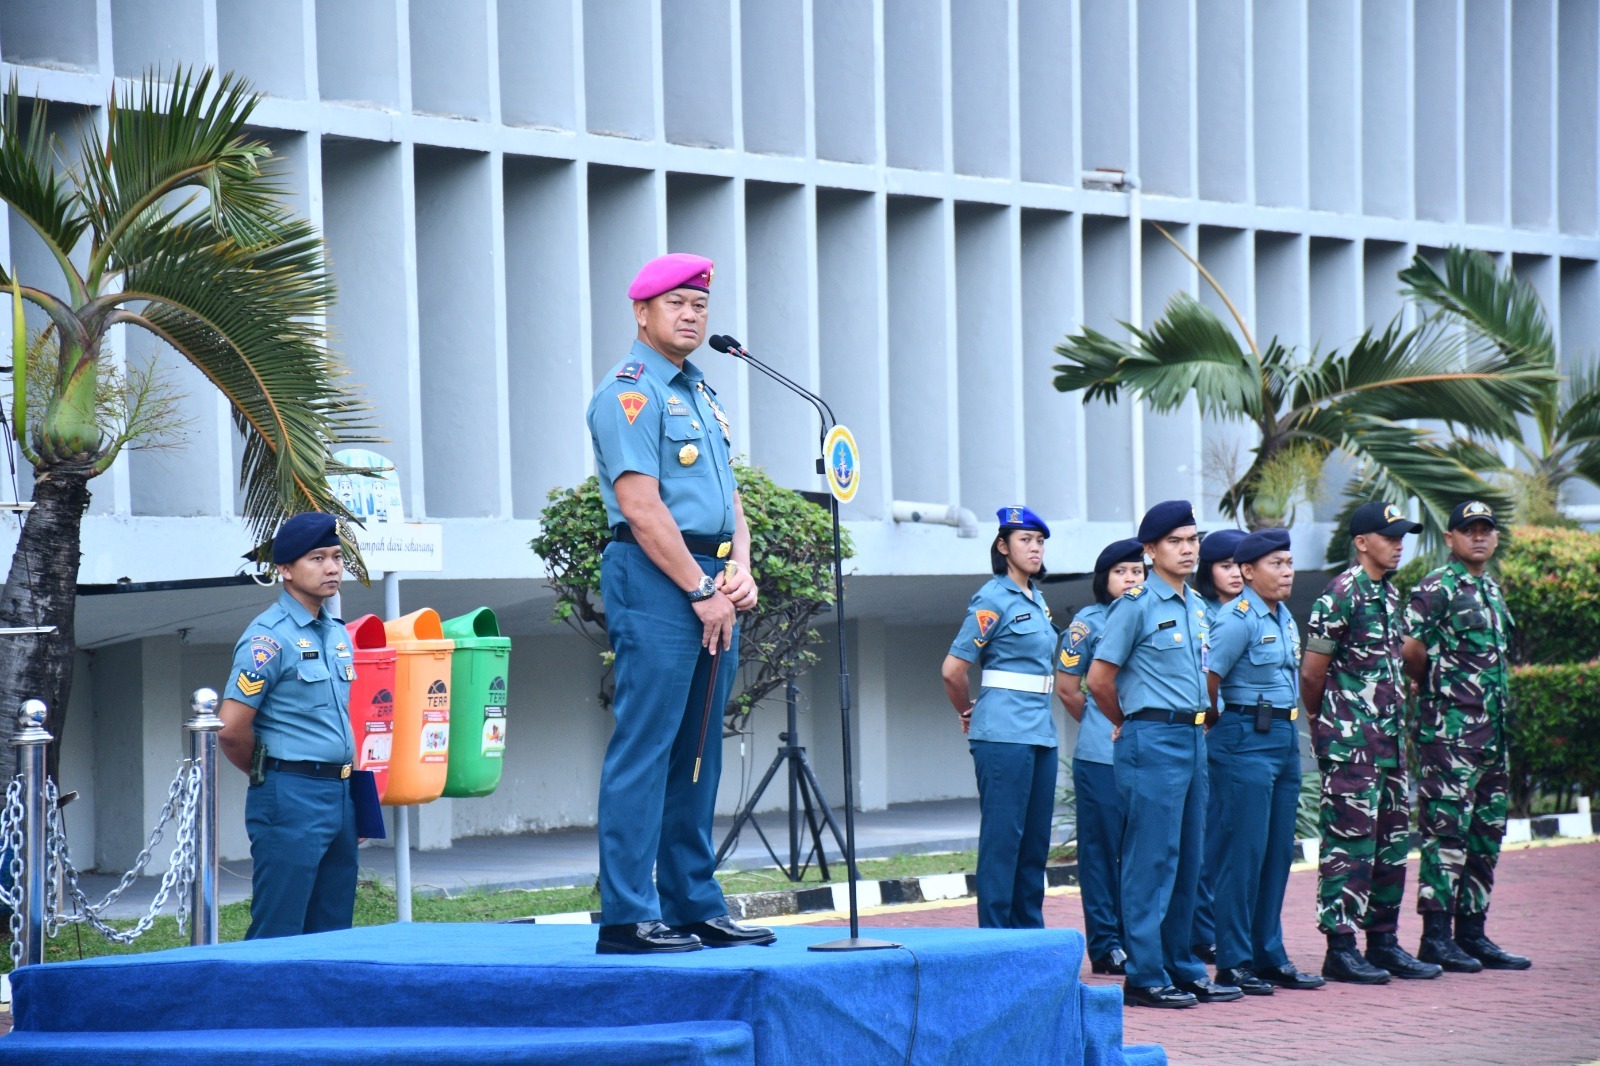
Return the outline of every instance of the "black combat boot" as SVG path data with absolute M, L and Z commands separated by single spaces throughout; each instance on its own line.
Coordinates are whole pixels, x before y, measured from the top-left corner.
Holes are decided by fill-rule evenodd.
M 1466 954 L 1451 936 L 1450 915 L 1445 912 L 1423 912 L 1424 930 L 1417 955 L 1422 961 L 1439 964 L 1445 971 L 1456 973 L 1477 973 L 1483 969 L 1483 963 L 1470 955 Z
M 1390 972 L 1369 963 L 1356 949 L 1356 943 L 1354 934 L 1327 934 L 1328 948 L 1321 974 L 1330 980 L 1362 984 L 1381 984 L 1390 981 Z
M 1509 953 L 1503 950 L 1485 935 L 1485 914 L 1457 915 L 1455 919 L 1455 943 L 1463 953 L 1480 962 L 1484 968 L 1498 970 L 1527 970 L 1532 964 L 1529 958 Z
M 1443 971 L 1442 966 L 1419 960 L 1407 952 L 1399 945 L 1397 937 L 1394 933 L 1368 933 L 1366 957 L 1369 962 L 1386 970 L 1395 976 L 1404 979 L 1430 979 L 1438 977 Z

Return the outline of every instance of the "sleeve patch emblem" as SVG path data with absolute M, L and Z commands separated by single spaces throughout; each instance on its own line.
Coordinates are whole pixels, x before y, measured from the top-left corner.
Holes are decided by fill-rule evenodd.
M 1081 660 L 1081 655 L 1067 652 L 1066 650 L 1061 650 L 1059 658 L 1060 663 L 1063 668 L 1070 668 L 1078 665 Z
M 265 684 L 265 679 L 248 671 L 241 671 L 235 681 L 242 694 L 248 697 L 255 697 L 261 693 Z
M 980 636 L 987 637 L 990 631 L 999 620 L 999 616 L 996 612 L 984 609 L 975 611 L 975 619 L 979 628 Z
M 254 644 L 251 649 L 251 658 L 254 669 L 259 670 L 272 660 L 276 653 L 275 649 L 268 647 L 263 644 Z
M 648 402 L 648 397 L 638 391 L 627 391 L 618 395 L 619 402 L 630 425 L 634 423 L 639 414 Z
M 1070 645 L 1075 648 L 1090 637 L 1090 629 L 1087 623 L 1080 621 L 1073 621 L 1068 628 Z

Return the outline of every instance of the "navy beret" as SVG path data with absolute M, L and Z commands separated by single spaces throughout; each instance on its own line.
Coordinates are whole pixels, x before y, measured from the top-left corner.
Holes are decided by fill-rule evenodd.
M 291 564 L 314 549 L 338 546 L 339 542 L 336 519 L 333 515 L 320 512 L 304 512 L 291 517 L 280 526 L 272 543 L 272 560 L 274 564 Z
M 1094 568 L 1095 572 L 1108 572 L 1117 565 L 1130 562 L 1144 562 L 1143 543 L 1133 537 L 1115 541 L 1105 547 L 1097 558 Z
M 1234 559 L 1241 563 L 1253 562 L 1270 552 L 1290 549 L 1290 532 L 1283 528 L 1270 528 L 1257 531 L 1244 536 L 1234 551 Z
M 1208 534 L 1202 539 L 1199 551 L 1199 563 L 1204 566 L 1236 559 L 1235 550 L 1241 541 L 1245 540 L 1247 536 L 1246 532 L 1236 529 L 1223 529 Z
M 1408 533 L 1421 533 L 1424 527 L 1419 523 L 1409 520 L 1400 508 L 1381 501 L 1374 501 L 1362 505 L 1351 515 L 1348 528 L 1351 536 L 1377 533 L 1387 536 L 1401 536 Z
M 1142 544 L 1152 543 L 1166 536 L 1174 529 L 1197 524 L 1192 505 L 1188 500 L 1171 500 L 1155 504 L 1147 511 L 1139 527 L 1137 537 Z
M 997 509 L 997 514 L 1001 531 L 1020 529 L 1036 530 L 1042 533 L 1047 540 L 1050 536 L 1050 531 L 1046 523 L 1030 509 L 1024 506 L 1008 506 Z

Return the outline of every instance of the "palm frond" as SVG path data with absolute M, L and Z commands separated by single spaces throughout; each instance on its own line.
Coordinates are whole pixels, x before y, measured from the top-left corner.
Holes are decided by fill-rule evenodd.
M 54 168 L 59 149 L 58 139 L 48 133 L 48 109 L 44 100 L 31 100 L 31 114 L 25 123 L 17 78 L 13 75 L 6 93 L 0 99 L 0 199 L 10 206 L 41 238 L 61 268 L 75 297 L 81 297 L 84 285 L 69 257 L 90 222 L 79 208 L 71 183 Z M 0 284 L 10 285 L 11 277 L 0 267 Z
M 1562 387 L 1562 407 L 1556 425 L 1556 436 L 1566 441 L 1583 441 L 1600 439 L 1600 360 L 1587 367 L 1570 373 Z
M 1530 361 L 1547 365 L 1554 364 L 1555 346 L 1551 325 L 1536 291 L 1510 268 L 1499 270 L 1492 259 L 1483 252 L 1454 246 L 1446 250 L 1443 276 L 1421 255 L 1415 256 L 1411 266 L 1398 274 L 1405 286 L 1402 293 L 1436 312 L 1444 312 L 1498 347 L 1504 355 L 1518 361 Z

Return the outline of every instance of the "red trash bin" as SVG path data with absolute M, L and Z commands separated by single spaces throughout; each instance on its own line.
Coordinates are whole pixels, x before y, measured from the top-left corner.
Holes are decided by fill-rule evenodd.
M 373 771 L 380 801 L 387 787 L 393 740 L 397 649 L 388 645 L 384 623 L 376 615 L 368 614 L 347 624 L 353 648 L 356 678 L 351 687 L 349 711 L 356 750 L 356 769 Z

